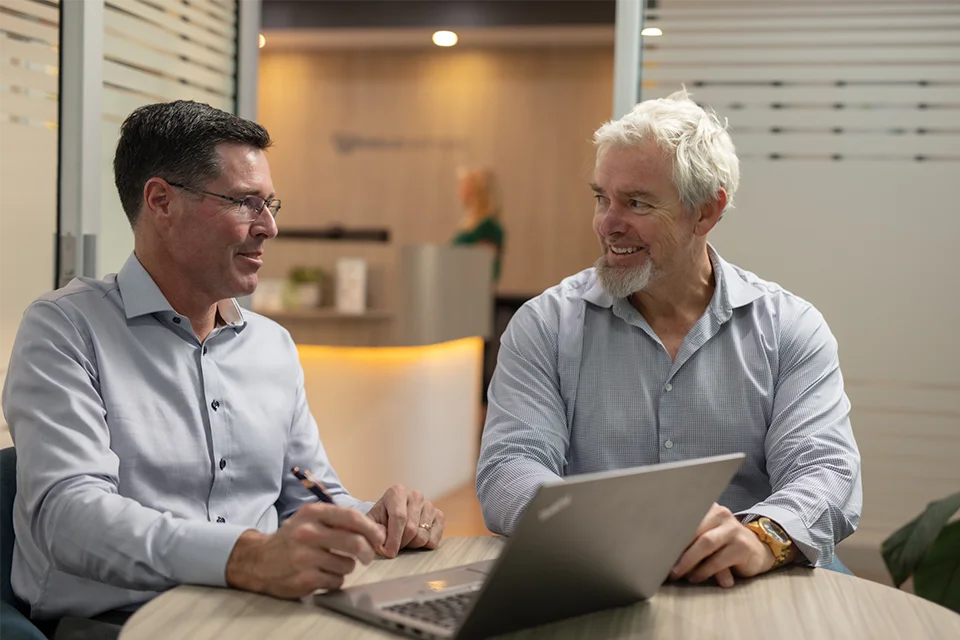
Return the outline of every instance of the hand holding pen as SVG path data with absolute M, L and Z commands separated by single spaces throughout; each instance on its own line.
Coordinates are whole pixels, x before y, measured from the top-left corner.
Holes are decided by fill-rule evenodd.
M 375 549 L 382 548 L 385 534 L 379 525 L 357 510 L 335 505 L 331 496 L 308 470 L 294 467 L 291 471 L 320 501 L 304 504 L 271 535 L 250 528 L 240 535 L 228 559 L 225 575 L 228 586 L 285 598 L 300 598 L 320 589 L 335 589 L 341 586 L 346 575 L 353 571 L 357 561 L 367 564 L 375 559 Z

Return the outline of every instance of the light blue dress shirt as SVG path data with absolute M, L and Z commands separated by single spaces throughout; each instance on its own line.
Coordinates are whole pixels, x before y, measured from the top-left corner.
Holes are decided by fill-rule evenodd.
M 722 260 L 710 246 L 716 288 L 707 309 L 683 341 L 674 362 L 642 315 L 625 299 L 614 300 L 601 289 L 593 269 L 586 269 L 528 302 L 515 314 L 502 338 L 497 368 L 490 384 L 488 411 L 477 474 L 477 489 L 488 528 L 509 535 L 540 484 L 570 475 L 738 452 L 746 453 L 746 461 L 718 502 L 747 520 L 763 515 L 780 523 L 810 562 L 822 567 L 833 561 L 834 545 L 856 529 L 862 508 L 860 458 L 849 420 L 850 404 L 844 392 L 836 341 L 820 313 L 809 302 Z
M 186 317 L 177 314 L 133 254 L 119 273 L 99 280 L 80 278 L 34 302 L 25 312 L 15 342 L 3 393 L 3 407 L 18 454 L 18 490 L 14 511 L 16 538 L 12 577 L 14 591 L 31 605 L 34 617 L 87 616 L 148 600 L 160 591 L 184 583 L 224 586 L 226 562 L 240 534 L 251 527 L 269 534 L 313 496 L 288 472 L 294 464 L 311 469 L 340 504 L 366 511 L 371 507 L 349 496 L 328 461 L 307 404 L 297 350 L 287 331 L 269 319 L 241 309 L 232 299 L 219 303 L 219 325 L 201 344 Z

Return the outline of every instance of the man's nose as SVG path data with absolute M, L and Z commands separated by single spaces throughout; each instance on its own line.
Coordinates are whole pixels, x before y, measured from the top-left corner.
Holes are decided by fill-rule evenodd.
M 624 217 L 619 209 L 615 205 L 611 205 L 603 215 L 599 225 L 599 230 L 602 235 L 606 237 L 619 233 L 624 233 L 626 228 Z
M 270 240 L 278 235 L 278 228 L 276 220 L 266 206 L 251 226 L 249 233 L 255 237 L 265 237 Z

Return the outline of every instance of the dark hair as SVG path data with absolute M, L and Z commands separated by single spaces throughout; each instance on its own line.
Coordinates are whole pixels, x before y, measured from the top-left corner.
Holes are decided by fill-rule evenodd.
M 171 182 L 200 186 L 219 177 L 221 169 L 217 146 L 223 143 L 247 145 L 263 150 L 269 147 L 272 142 L 266 129 L 260 125 L 202 103 L 178 100 L 173 102 L 146 105 L 135 110 L 127 117 L 122 126 L 114 160 L 115 182 L 123 208 L 132 226 L 136 223 L 142 205 L 144 184 L 153 177 L 160 177 Z

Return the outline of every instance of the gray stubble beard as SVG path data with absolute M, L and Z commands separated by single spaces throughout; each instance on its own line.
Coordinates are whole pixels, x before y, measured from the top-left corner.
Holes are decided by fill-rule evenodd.
M 613 267 L 609 266 L 605 255 L 598 258 L 594 265 L 596 274 L 599 282 L 604 291 L 613 298 L 627 298 L 636 292 L 644 290 L 660 273 L 655 267 L 649 255 L 642 265 L 634 267 Z

